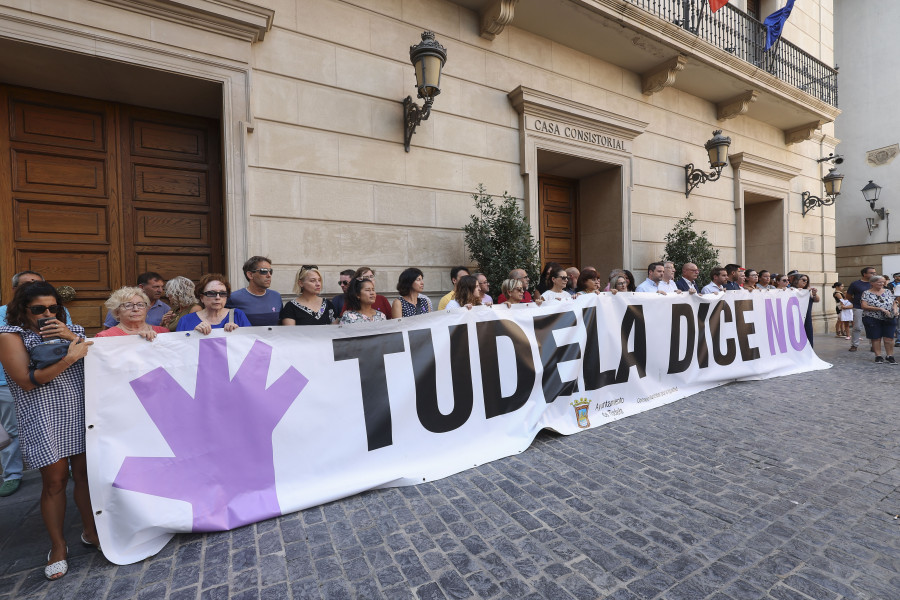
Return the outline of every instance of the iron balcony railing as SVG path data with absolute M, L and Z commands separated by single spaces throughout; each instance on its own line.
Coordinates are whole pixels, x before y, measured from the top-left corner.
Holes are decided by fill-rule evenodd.
M 727 51 L 747 62 L 761 68 L 789 84 L 833 106 L 838 107 L 837 70 L 823 63 L 787 40 L 781 39 L 769 50 L 765 50 L 767 27 L 746 13 L 727 4 L 714 14 L 710 11 L 707 0 L 625 0 L 663 19 L 684 28 L 717 47 Z

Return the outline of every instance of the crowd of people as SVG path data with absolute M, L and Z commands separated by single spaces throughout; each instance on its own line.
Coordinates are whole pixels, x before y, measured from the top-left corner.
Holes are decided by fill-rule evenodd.
M 247 285 L 233 292 L 228 277 L 219 273 L 204 274 L 197 283 L 179 275 L 167 281 L 155 271 L 139 275 L 136 286 L 117 289 L 104 304 L 108 311 L 100 337 L 135 335 L 152 342 L 158 334 L 176 331 L 210 334 L 213 329 L 233 330 L 249 326 L 350 325 L 416 316 L 439 310 L 471 308 L 479 306 L 529 304 L 541 305 L 568 302 L 584 294 L 650 293 L 655 294 L 715 294 L 731 291 L 809 289 L 811 299 L 805 321 L 808 340 L 812 343 L 811 306 L 821 300 L 807 275 L 794 271 L 781 275 L 731 264 L 709 271 L 710 283 L 698 290 L 700 270 L 693 262 L 681 265 L 681 276 L 676 278 L 676 266 L 670 261 L 650 263 L 646 278 L 638 285 L 629 269 L 614 269 L 604 282 L 594 267 L 575 268 L 548 261 L 534 287 L 525 269 L 512 269 L 500 284 L 496 300 L 491 297 L 488 277 L 460 265 L 449 271 L 453 288 L 434 305 L 425 292 L 424 274 L 419 268 L 407 268 L 398 277 L 394 302 L 376 292 L 375 269 L 364 266 L 339 273 L 340 295 L 323 298 L 323 275 L 316 265 L 302 265 L 294 279 L 294 298 L 287 302 L 271 287 L 273 271 L 271 259 L 254 255 L 242 266 Z M 18 491 L 24 466 L 40 470 L 42 483 L 41 510 L 51 543 L 44 576 L 55 580 L 67 573 L 67 548 L 63 533 L 68 478 L 74 479 L 74 498 L 83 523 L 82 544 L 100 548 L 87 485 L 84 420 L 84 358 L 92 342 L 86 339 L 84 327 L 73 323 L 58 290 L 33 271 L 24 271 L 13 276 L 14 298 L 0 310 L 0 422 L 13 442 L 0 452 L 3 472 L 0 498 Z M 841 283 L 834 283 L 837 335 L 851 340 L 851 351 L 857 351 L 863 327 L 876 355 L 875 362 L 896 365 L 893 355 L 900 291 L 900 272 L 889 283 L 871 267 L 845 291 Z

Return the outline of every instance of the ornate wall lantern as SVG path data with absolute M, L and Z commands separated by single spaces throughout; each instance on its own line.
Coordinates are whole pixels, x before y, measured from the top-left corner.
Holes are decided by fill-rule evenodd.
M 841 187 L 844 176 L 836 171 L 836 167 L 832 167 L 829 171 L 822 179 L 825 190 L 824 199 L 813 195 L 807 191 L 802 192 L 802 215 L 803 217 L 814 208 L 821 206 L 825 206 L 834 204 L 836 198 L 841 192 Z
M 404 145 L 406 153 L 410 151 L 411 138 L 419 124 L 430 116 L 430 112 L 434 99 L 440 92 L 440 78 L 442 68 L 446 61 L 447 55 L 446 49 L 435 40 L 433 31 L 425 31 L 421 34 L 422 40 L 419 44 L 410 47 L 410 60 L 415 69 L 417 93 L 418 98 L 425 99 L 424 106 L 419 107 L 409 95 L 403 100 L 404 108 Z
M 722 135 L 722 130 L 715 130 L 711 139 L 706 142 L 705 147 L 708 153 L 710 166 L 713 170 L 707 173 L 702 170 L 694 168 L 694 164 L 690 163 L 685 166 L 686 178 L 686 197 L 688 197 L 693 189 L 702 183 L 709 181 L 715 181 L 720 178 L 722 170 L 727 163 L 728 149 L 731 143 L 731 138 Z

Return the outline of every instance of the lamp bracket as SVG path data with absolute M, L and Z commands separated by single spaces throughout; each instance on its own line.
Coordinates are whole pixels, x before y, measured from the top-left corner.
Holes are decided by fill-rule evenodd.
M 872 209 L 878 216 L 880 220 L 884 220 L 886 215 L 886 209 L 882 207 L 883 208 L 874 208 Z
M 686 180 L 686 197 L 689 197 L 692 190 L 701 184 L 710 181 L 715 181 L 720 178 L 723 167 L 715 167 L 714 170 L 707 173 L 700 169 L 695 169 L 693 163 L 690 163 L 685 166 Z
M 823 198 L 813 196 L 808 190 L 801 193 L 802 203 L 802 216 L 805 217 L 805 215 L 816 207 L 834 205 L 837 196 L 829 196 L 827 195 Z
M 403 101 L 404 109 L 404 147 L 407 154 L 410 150 L 411 138 L 417 127 L 424 120 L 428 119 L 433 102 L 433 98 L 427 99 L 422 107 L 418 106 L 413 100 L 411 96 L 407 96 Z

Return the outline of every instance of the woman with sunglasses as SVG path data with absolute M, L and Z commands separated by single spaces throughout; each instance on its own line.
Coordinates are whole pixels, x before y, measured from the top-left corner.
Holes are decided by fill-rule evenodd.
M 150 326 L 146 321 L 147 312 L 150 305 L 149 299 L 142 289 L 137 287 L 124 287 L 115 291 L 104 304 L 117 321 L 117 325 L 98 333 L 96 337 L 109 337 L 131 335 L 137 335 L 149 341 L 153 341 L 158 333 L 169 333 L 169 328 L 162 326 Z
M 551 287 L 542 293 L 542 297 L 545 302 L 563 302 L 572 300 L 572 296 L 565 290 L 568 280 L 568 276 L 566 271 L 560 267 L 555 272 L 551 273 L 550 278 Z
M 298 271 L 294 290 L 297 296 L 283 307 L 279 316 L 281 325 L 287 326 L 300 325 L 331 325 L 337 318 L 337 313 L 331 301 L 320 297 L 323 285 L 323 277 L 317 268 L 305 266 Z
M 64 524 L 66 509 L 66 491 L 70 470 L 75 483 L 73 496 L 82 520 L 81 542 L 89 546 L 100 547 L 89 496 L 85 450 L 84 367 L 82 359 L 93 342 L 84 342 L 84 329 L 77 325 L 66 326 L 64 310 L 58 293 L 52 285 L 42 281 L 17 287 L 13 299 L 7 306 L 6 326 L 0 326 L 0 361 L 6 373 L 9 387 L 15 401 L 18 419 L 20 446 L 26 468 L 40 469 L 42 485 L 40 508 L 44 523 L 50 537 L 51 547 L 44 572 L 46 579 L 54 580 L 64 576 L 68 569 L 68 550 L 64 534 Z M 70 342 L 67 353 L 55 363 L 39 368 L 32 362 L 31 351 L 38 344 L 50 338 L 60 338 Z
M 223 274 L 212 273 L 202 276 L 196 288 L 200 290 L 199 297 L 200 302 L 203 307 L 200 311 L 186 315 L 180 319 L 176 331 L 190 331 L 194 330 L 205 335 L 211 333 L 212 329 L 219 328 L 229 332 L 239 327 L 248 327 L 252 325 L 242 310 L 238 308 L 227 309 L 225 306 L 231 291 L 230 284 L 227 278 Z
M 779 290 L 783 290 L 788 289 L 789 285 L 789 277 L 786 275 L 776 274 L 773 278 L 774 285 L 774 289 Z
M 523 279 L 511 278 L 503 281 L 501 285 L 501 297 L 506 298 L 503 302 L 508 308 L 515 304 L 525 304 L 529 302 L 524 298 L 527 291 Z M 535 296 L 532 300 L 536 305 L 540 306 L 544 300 L 539 296 Z

